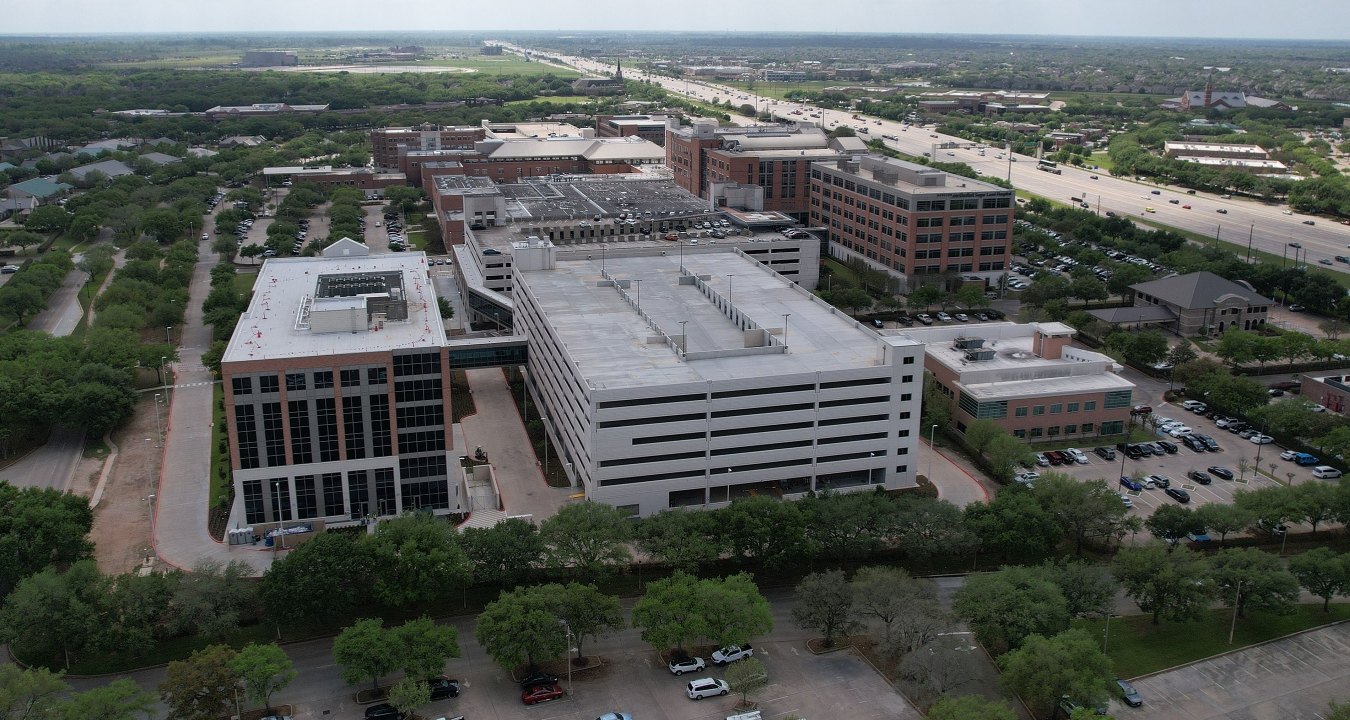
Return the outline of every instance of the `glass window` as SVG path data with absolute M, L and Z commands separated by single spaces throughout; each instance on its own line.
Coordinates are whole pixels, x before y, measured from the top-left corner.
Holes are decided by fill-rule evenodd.
M 1084 411 L 1094 411 L 1096 408 L 1096 401 L 1086 401 L 1083 405 Z
M 360 376 L 361 374 L 359 369 L 344 369 L 340 371 L 342 387 L 356 387 L 360 385 Z
M 252 379 L 249 377 L 234 377 L 232 380 L 232 393 L 236 396 L 252 394 Z
M 1026 417 L 1028 414 L 1028 409 L 1026 406 L 1015 408 L 1015 417 Z
M 1056 404 L 1051 404 L 1050 409 L 1050 414 L 1057 414 L 1061 413 L 1062 409 L 1062 404 L 1054 403 Z
M 325 370 L 314 372 L 314 387 L 317 389 L 333 388 L 333 374 L 331 370 Z
M 383 385 L 387 383 L 387 367 L 376 367 L 367 369 L 367 383 L 371 385 Z
M 279 392 L 279 381 L 277 376 L 273 375 L 265 375 L 259 377 L 259 392 L 264 393 L 274 393 Z
M 1033 407 L 1032 414 L 1036 416 L 1045 415 L 1045 406 L 1038 405 Z
M 1072 413 L 1079 411 L 1079 403 L 1075 402 L 1073 403 L 1068 403 L 1067 408 L 1067 412 Z

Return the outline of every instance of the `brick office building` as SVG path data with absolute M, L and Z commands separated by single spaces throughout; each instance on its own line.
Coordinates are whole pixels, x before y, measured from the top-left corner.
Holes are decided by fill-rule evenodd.
M 830 163 L 812 163 L 810 170 L 810 224 L 828 228 L 831 254 L 842 259 L 861 257 L 874 267 L 902 277 L 948 273 L 981 274 L 986 278 L 999 276 L 1009 264 L 1013 222 L 1014 191 L 996 185 L 951 174 L 927 166 L 869 154 L 858 158 Z

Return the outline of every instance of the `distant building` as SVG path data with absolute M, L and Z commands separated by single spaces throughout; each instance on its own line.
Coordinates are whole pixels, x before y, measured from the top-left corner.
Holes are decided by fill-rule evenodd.
M 1048 93 L 1036 93 L 1016 91 L 1001 91 L 991 92 L 952 90 L 948 91 L 924 93 L 918 104 L 920 110 L 930 113 L 941 114 L 953 112 L 963 112 L 971 114 L 996 115 L 1011 113 L 1033 113 L 1048 112 L 1052 110 L 1048 103 Z
M 255 135 L 253 136 L 231 136 L 221 139 L 218 144 L 221 147 L 257 147 L 267 142 L 267 137 Z
M 25 198 L 35 198 L 41 200 L 49 200 L 63 195 L 73 189 L 71 185 L 55 181 L 49 178 L 33 178 L 9 186 L 3 190 L 10 198 L 18 199 Z
M 693 77 L 722 78 L 734 79 L 744 77 L 757 77 L 755 69 L 745 66 L 688 66 L 682 69 L 684 75 Z
M 1333 375 L 1317 375 L 1305 374 L 1299 377 L 1300 383 L 1299 394 L 1308 401 L 1322 406 L 1343 416 L 1350 416 L 1350 376 L 1341 371 Z
M 211 119 L 218 119 L 239 117 L 258 116 L 290 115 L 294 114 L 309 115 L 325 112 L 330 108 L 328 104 L 313 104 L 293 105 L 285 103 L 255 103 L 250 105 L 238 106 L 216 106 L 205 111 L 205 116 Z
M 1167 100 L 1160 104 L 1160 108 L 1183 111 L 1206 110 L 1237 110 L 1249 108 L 1270 109 L 1289 111 L 1295 108 L 1281 101 L 1249 95 L 1240 90 L 1216 91 L 1213 85 L 1211 73 L 1203 90 L 1186 91 L 1181 97 Z
M 73 168 L 69 172 L 80 181 L 84 181 L 89 174 L 96 172 L 100 173 L 109 178 L 114 178 L 134 174 L 134 170 L 121 161 L 115 160 L 105 160 L 98 162 L 92 163 Z
M 503 54 L 503 46 L 492 44 L 486 44 L 479 48 L 480 55 L 493 56 L 499 56 Z
M 142 158 L 159 166 L 181 162 L 182 158 L 164 153 L 152 152 L 139 156 Z
M 621 94 L 626 90 L 620 61 L 616 61 L 616 70 L 612 76 L 607 78 L 580 78 L 572 83 L 573 91 L 583 95 L 608 95 Z
M 1244 144 L 1195 142 L 1175 142 L 1169 141 L 1164 144 L 1165 154 L 1178 160 L 1215 168 L 1257 173 L 1282 173 L 1289 170 L 1284 163 L 1270 159 L 1267 151 L 1256 145 Z
M 298 56 L 296 52 L 292 51 L 258 50 L 245 51 L 240 66 L 250 67 L 298 66 Z
M 1153 310 L 1170 313 L 1170 319 L 1157 323 L 1178 334 L 1187 336 L 1221 334 L 1228 329 L 1256 330 L 1267 322 L 1269 310 L 1274 301 L 1257 293 L 1249 286 L 1232 281 L 1207 271 L 1202 271 L 1131 285 L 1135 294 L 1133 308 L 1117 308 L 1107 311 L 1095 311 L 1115 313 L 1109 321 L 1122 322 L 1131 321 L 1130 312 L 1137 310 Z
M 810 163 L 810 226 L 827 228 L 831 254 L 839 259 L 860 259 L 872 267 L 902 279 L 928 275 L 974 274 L 989 280 L 1005 272 L 1010 259 L 1013 230 L 1013 191 L 987 182 L 961 177 L 924 165 L 873 155 L 835 161 Z
M 597 137 L 621 137 L 636 136 L 650 141 L 659 146 L 663 146 L 668 119 L 667 115 L 599 115 L 594 119 Z
M 806 72 L 801 70 L 790 70 L 765 68 L 758 71 L 757 75 L 759 80 L 767 82 L 802 82 L 806 80 L 807 76 Z
M 1021 440 L 1038 441 L 1119 435 L 1124 432 L 1133 402 L 1134 384 L 1117 374 L 1122 368 L 1108 356 L 1071 345 L 1075 329 L 1058 322 L 1020 324 L 1005 322 L 909 329 L 885 332 L 925 344 L 924 364 L 951 405 L 954 429 L 963 433 L 974 420 L 990 420 Z
M 868 68 L 836 68 L 833 72 L 834 79 L 855 81 L 864 80 L 870 80 L 872 76 L 872 71 Z

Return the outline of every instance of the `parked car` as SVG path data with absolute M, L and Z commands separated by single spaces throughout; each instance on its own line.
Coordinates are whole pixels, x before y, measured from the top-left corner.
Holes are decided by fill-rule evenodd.
M 1174 438 L 1179 438 L 1185 435 L 1189 435 L 1193 433 L 1193 429 L 1188 426 L 1179 424 L 1172 427 L 1166 432 Z
M 1294 455 L 1293 460 L 1297 465 L 1304 466 L 1310 466 L 1315 465 L 1319 462 L 1319 458 L 1310 454 L 1299 452 Z
M 1190 496 L 1188 492 L 1180 488 L 1174 488 L 1168 487 L 1163 491 L 1170 497 L 1171 497 L 1178 502 L 1184 504 L 1189 503 L 1190 499 Z
M 519 681 L 522 687 L 529 687 L 535 685 L 540 685 L 553 684 L 559 682 L 559 677 L 552 674 L 540 671 L 536 671 L 527 675 Z
M 1099 446 L 1095 448 L 1093 452 L 1105 460 L 1114 460 L 1116 456 L 1116 451 L 1111 448 Z
M 1133 508 L 1133 501 L 1130 495 L 1125 493 L 1120 493 L 1119 497 L 1122 503 L 1125 508 Z
M 753 656 L 753 648 L 748 644 L 741 646 L 732 645 L 716 650 L 712 654 L 712 660 L 715 665 L 723 665 Z
M 707 697 L 718 696 L 726 696 L 729 692 L 729 685 L 722 680 L 709 677 L 690 681 L 687 686 L 687 694 L 690 699 L 697 700 Z
M 433 701 L 451 698 L 458 697 L 460 690 L 460 685 L 458 680 L 443 676 L 431 679 L 428 683 L 431 695 L 430 696 Z
M 1127 476 L 1121 476 L 1119 480 L 1120 486 L 1132 491 L 1141 491 L 1144 489 L 1143 484 Z
M 1116 678 L 1116 683 L 1120 691 L 1123 700 L 1129 707 L 1140 707 L 1143 703 L 1142 699 L 1130 682 L 1120 678 Z
M 1152 481 L 1155 486 L 1161 488 L 1166 489 L 1170 489 L 1170 479 L 1166 475 L 1147 475 L 1148 480 Z
M 1313 477 L 1328 479 L 1338 478 L 1342 476 L 1342 472 L 1334 467 L 1322 465 L 1314 467 L 1313 472 Z
M 1265 532 L 1278 536 L 1287 534 L 1288 529 L 1284 523 L 1279 523 L 1262 518 L 1257 520 L 1257 528 Z
M 1180 438 L 1191 450 L 1197 453 L 1205 453 L 1207 449 L 1203 442 L 1199 438 L 1194 435 L 1188 435 Z
M 1205 528 L 1196 528 L 1187 533 L 1187 539 L 1193 542 L 1200 543 L 1205 543 L 1210 541 L 1211 539 Z
M 1209 475 L 1204 472 L 1196 470 L 1192 470 L 1187 473 L 1187 477 L 1202 485 L 1207 485 L 1211 484 L 1211 479 Z
M 536 685 L 525 688 L 521 694 L 521 700 L 523 704 L 528 705 L 551 701 L 560 697 L 564 694 L 561 686 L 556 683 L 541 685 Z
M 1085 453 L 1076 448 L 1067 448 L 1064 452 L 1072 461 L 1073 463 L 1080 464 L 1089 464 L 1089 460 Z
M 1196 411 L 1197 408 L 1202 409 L 1206 407 L 1205 403 L 1197 400 L 1187 400 L 1182 403 L 1182 408 L 1192 411 Z
M 1047 467 L 1051 464 L 1048 458 L 1045 453 L 1036 453 L 1035 457 L 1037 465 L 1043 467 Z
M 399 712 L 392 704 L 386 703 L 381 703 L 366 708 L 364 716 L 366 720 L 404 720 L 407 716 Z
M 954 319 L 950 315 L 943 311 L 939 311 L 936 315 L 937 319 L 942 322 L 950 322 Z
M 1261 444 L 1269 444 L 1275 440 L 1272 436 L 1261 434 L 1253 434 L 1247 437 L 1252 443 L 1260 445 Z
M 687 672 L 701 671 L 705 669 L 705 663 L 702 657 L 695 657 L 689 658 L 688 657 L 681 659 L 672 659 L 668 664 L 668 669 L 677 676 Z
M 1178 446 L 1170 442 L 1162 440 L 1158 440 L 1155 444 L 1161 447 L 1167 454 L 1174 454 L 1178 452 Z
M 1226 468 L 1219 466 L 1211 466 L 1207 468 L 1208 473 L 1226 480 L 1232 480 L 1234 477 L 1234 473 Z
M 921 313 L 915 316 L 920 323 L 924 325 L 932 325 L 934 321 L 930 315 L 926 313 Z

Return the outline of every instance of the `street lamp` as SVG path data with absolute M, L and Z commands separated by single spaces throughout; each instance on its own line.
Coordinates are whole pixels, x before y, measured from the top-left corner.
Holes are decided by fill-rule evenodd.
M 564 627 L 568 650 L 567 654 L 568 680 L 568 694 L 572 696 L 572 660 L 571 653 L 577 650 L 573 647 L 574 641 L 574 636 L 571 630 L 570 625 L 566 619 L 559 619 L 559 623 Z
M 635 300 L 636 304 L 636 308 L 640 313 L 640 293 L 641 279 L 635 279 L 631 282 L 635 283 L 636 298 Z
M 548 422 L 548 417 L 541 413 L 541 420 L 543 424 L 544 465 L 544 470 L 545 478 L 547 479 L 549 464 L 549 437 L 547 424 Z
M 274 563 L 279 545 L 284 547 L 285 525 L 285 518 L 283 513 L 281 504 L 278 499 L 279 488 L 284 481 L 280 480 L 273 480 L 273 502 L 277 511 L 278 521 L 279 525 L 277 535 L 273 543 L 273 551 Z
M 156 394 L 155 399 L 155 409 L 157 432 L 157 440 L 156 447 L 162 447 L 164 436 L 162 425 L 160 409 L 160 405 L 162 401 L 162 394 Z
M 688 321 L 679 321 L 681 328 L 681 353 L 687 353 L 687 325 Z
M 783 316 L 784 321 L 783 332 L 783 344 L 786 349 L 788 345 L 788 332 L 789 328 L 788 323 L 788 319 L 792 313 L 784 313 Z
M 166 364 L 167 356 L 161 356 L 161 386 L 167 386 Z

